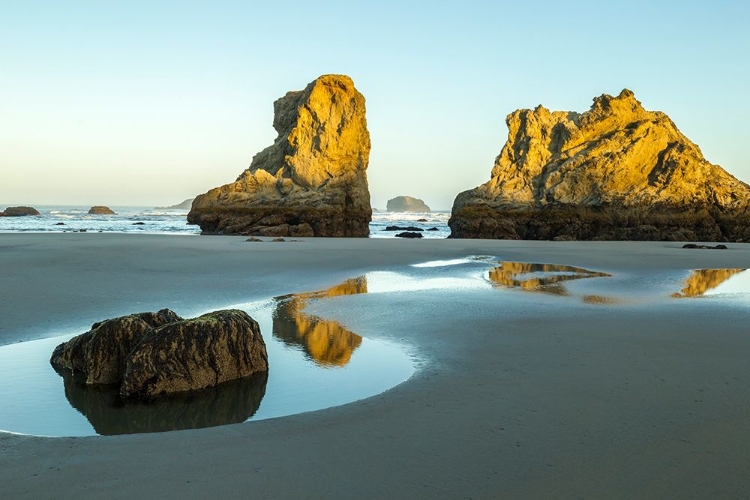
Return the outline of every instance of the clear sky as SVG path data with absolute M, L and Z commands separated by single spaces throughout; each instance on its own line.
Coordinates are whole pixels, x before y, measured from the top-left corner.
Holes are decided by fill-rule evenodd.
M 750 182 L 750 98 L 750 4 L 747 0 L 553 1 L 264 1 L 64 1 L 3 0 L 0 4 L 0 205 L 23 204 L 169 205 L 235 179 L 249 164 L 253 155 L 274 141 L 272 102 L 290 90 L 299 90 L 322 73 L 348 73 L 366 98 L 372 149 L 368 174 L 373 205 L 382 208 L 390 197 L 409 194 L 423 199 L 434 209 L 449 209 L 456 194 L 488 180 L 492 165 L 508 135 L 504 117 L 515 109 L 543 105 L 551 109 L 585 111 L 595 96 L 630 88 L 647 109 L 665 111 L 706 156 L 745 182 Z

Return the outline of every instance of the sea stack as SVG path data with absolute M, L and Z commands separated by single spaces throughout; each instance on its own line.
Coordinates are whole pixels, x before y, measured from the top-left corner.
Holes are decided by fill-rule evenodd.
M 617 96 L 603 95 L 594 99 L 591 109 L 584 113 L 561 111 L 551 112 L 543 107 L 513 111 L 506 120 L 509 130 L 508 139 L 496 161 L 489 182 L 456 196 L 449 223 L 452 238 L 716 241 L 750 241 L 750 187 L 704 158 L 699 148 L 681 133 L 666 113 L 646 111 L 630 90 L 624 90 Z
M 0 212 L 0 216 L 16 217 L 23 216 L 37 216 L 41 215 L 39 211 L 33 207 L 23 206 L 17 206 L 13 207 L 7 207 L 4 211 Z
M 196 197 L 188 214 L 188 223 L 199 225 L 204 234 L 234 234 L 264 236 L 367 236 L 372 213 L 366 174 L 369 159 L 370 139 L 365 116 L 365 98 L 355 88 L 350 77 L 342 75 L 324 75 L 311 82 L 304 90 L 289 92 L 274 103 L 274 127 L 278 133 L 275 143 L 254 156 L 250 166 L 232 183 L 218 187 Z
M 116 215 L 116 213 L 108 207 L 106 206 L 93 206 L 89 209 L 88 214 L 105 215 Z
M 427 213 L 431 212 L 430 208 L 425 204 L 423 200 L 408 196 L 398 196 L 398 197 L 388 200 L 387 205 L 387 212 L 418 212 Z

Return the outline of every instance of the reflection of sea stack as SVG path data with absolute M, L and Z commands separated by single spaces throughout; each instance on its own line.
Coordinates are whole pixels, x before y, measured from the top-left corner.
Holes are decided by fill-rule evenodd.
M 307 300 L 314 298 L 318 298 L 367 293 L 367 284 L 365 278 L 360 278 L 347 281 L 337 286 L 322 291 L 279 298 L 273 317 L 273 327 L 274 335 L 289 344 L 302 346 L 309 356 L 318 364 L 329 366 L 343 366 L 348 363 L 354 350 L 361 344 L 362 338 L 342 327 L 337 323 L 303 313 Z
M 703 269 L 694 271 L 685 281 L 684 286 L 679 293 L 672 294 L 675 297 L 693 297 L 702 295 L 709 290 L 715 288 L 733 276 L 746 270 L 744 269 Z
M 88 212 L 89 214 L 106 215 L 116 215 L 116 213 L 108 207 L 106 206 L 92 206 Z
M 370 149 L 370 139 L 365 117 L 365 99 L 355 88 L 351 78 L 341 75 L 324 75 L 312 82 L 302 91 L 289 92 L 274 103 L 274 127 L 279 134 L 274 143 L 256 155 L 248 169 L 233 183 L 213 189 L 195 198 L 187 222 L 199 225 L 204 233 L 212 233 L 272 236 L 367 236 L 372 213 L 366 175 Z
M 502 286 L 559 295 L 567 295 L 568 291 L 562 286 L 562 282 L 580 279 L 598 277 L 607 277 L 611 275 L 601 272 L 591 271 L 581 268 L 570 266 L 550 264 L 540 264 L 516 262 L 502 262 L 500 266 L 495 267 L 489 271 L 489 277 L 492 282 Z
M 423 200 L 407 196 L 398 196 L 398 197 L 388 200 L 387 205 L 387 212 L 418 212 L 427 213 L 431 212 L 430 208 L 425 204 Z
M 451 236 L 460 238 L 656 240 L 721 241 L 750 241 L 750 187 L 704 159 L 699 148 L 682 134 L 665 113 L 646 111 L 630 91 L 624 89 L 618 97 L 603 95 L 595 99 L 590 110 L 582 114 L 571 112 L 552 112 L 542 107 L 515 111 L 507 117 L 508 139 L 496 161 L 490 181 L 474 189 L 460 193 L 455 200 L 450 221 Z

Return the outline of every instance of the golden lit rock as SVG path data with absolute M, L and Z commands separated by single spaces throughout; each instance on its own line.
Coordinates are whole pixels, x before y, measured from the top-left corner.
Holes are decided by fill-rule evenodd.
M 324 75 L 312 82 L 302 91 L 289 92 L 274 103 L 274 127 L 279 134 L 273 144 L 256 155 L 250 166 L 232 183 L 213 189 L 195 198 L 187 222 L 199 225 L 204 233 L 238 234 L 268 236 L 367 236 L 372 213 L 366 175 L 370 149 L 370 139 L 365 116 L 365 99 L 355 88 L 351 78 L 343 75 Z
M 733 276 L 741 272 L 745 272 L 745 269 L 702 269 L 693 271 L 689 277 L 685 281 L 684 286 L 679 293 L 674 293 L 673 297 L 679 298 L 686 297 L 694 297 L 703 295 L 708 291 L 715 288 Z
M 603 95 L 596 98 L 590 110 L 582 114 L 563 111 L 552 112 L 543 107 L 515 111 L 507 117 L 508 139 L 496 161 L 490 181 L 474 189 L 460 193 L 455 200 L 449 225 L 455 238 L 556 239 L 750 241 L 750 187 L 704 159 L 700 149 L 679 131 L 666 114 L 645 110 L 630 90 L 624 90 L 617 96 Z

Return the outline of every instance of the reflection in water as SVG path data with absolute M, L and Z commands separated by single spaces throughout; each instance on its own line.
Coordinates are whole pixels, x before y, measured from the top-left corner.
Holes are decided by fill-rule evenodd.
M 138 401 L 125 402 L 120 398 L 118 385 L 86 385 L 84 373 L 73 373 L 69 370 L 59 370 L 58 374 L 63 377 L 66 396 L 71 405 L 85 416 L 99 435 L 109 435 L 156 432 L 216 426 L 244 422 L 257 411 L 265 393 L 268 372 L 262 372 L 208 389 L 177 394 L 148 403 Z
M 733 276 L 746 270 L 747 269 L 703 269 L 693 271 L 691 275 L 685 280 L 684 285 L 680 292 L 675 293 L 671 296 L 678 298 L 687 297 L 694 297 L 703 295 L 708 291 L 717 287 Z
M 346 329 L 337 323 L 302 312 L 310 299 L 367 293 L 367 282 L 365 277 L 359 277 L 322 291 L 284 296 L 276 298 L 277 304 L 273 316 L 273 335 L 289 345 L 301 346 L 310 358 L 319 365 L 328 367 L 345 366 L 350 360 L 353 352 L 362 343 L 362 338 Z
M 565 281 L 597 277 L 608 277 L 608 274 L 565 265 L 527 263 L 519 262 L 502 262 L 500 266 L 494 268 L 489 271 L 489 279 L 499 285 L 531 291 L 560 295 L 569 295 L 568 291 L 561 283 Z M 604 303 L 610 300 L 603 297 L 590 296 L 589 303 Z

